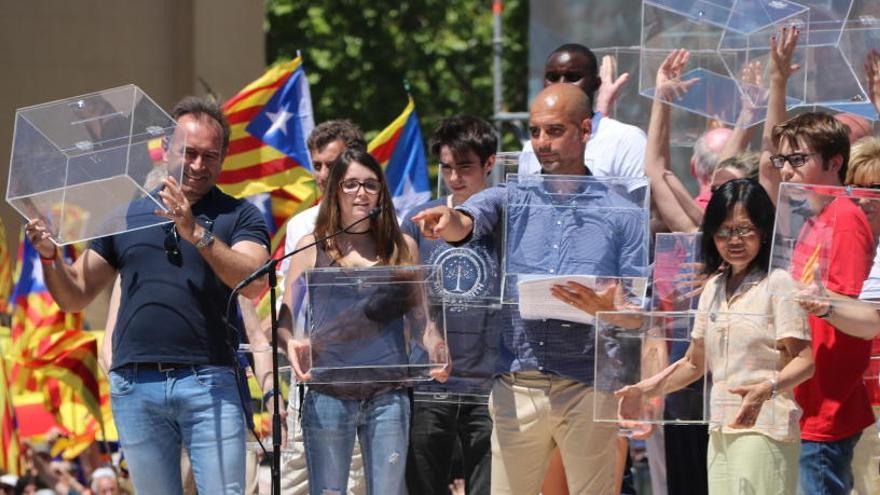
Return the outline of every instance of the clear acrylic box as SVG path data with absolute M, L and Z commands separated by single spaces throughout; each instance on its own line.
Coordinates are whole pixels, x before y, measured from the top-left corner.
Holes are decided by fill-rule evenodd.
M 630 47 L 613 47 L 591 48 L 601 66 L 603 56 L 611 56 L 616 59 L 618 76 L 624 73 L 630 74 L 630 81 L 624 85 L 611 110 L 613 119 L 641 128 L 647 132 L 652 102 L 649 98 L 641 98 L 639 94 L 639 85 L 637 81 L 639 77 L 642 52 L 638 46 Z M 671 114 L 670 142 L 672 146 L 686 146 L 690 155 L 690 149 L 699 137 L 707 128 L 707 118 L 684 110 L 680 108 L 673 108 Z
M 691 332 L 698 316 L 693 312 L 601 312 L 597 314 L 595 356 L 595 386 L 594 421 L 619 423 L 622 429 L 635 431 L 645 428 L 645 424 L 706 424 L 708 414 L 706 380 L 700 380 L 693 385 L 669 394 L 643 398 L 625 411 L 619 411 L 620 399 L 613 393 L 625 386 L 634 384 L 657 375 L 684 355 L 691 341 Z M 705 378 L 706 368 L 699 371 Z
M 807 102 L 843 112 L 853 113 L 874 121 L 880 120 L 876 110 L 868 97 L 867 84 L 867 76 L 864 70 L 864 63 L 871 50 L 880 50 L 880 21 L 872 15 L 854 17 L 845 23 L 838 42 L 831 46 L 808 48 L 805 68 L 800 69 L 808 74 L 806 85 Z M 829 37 L 837 32 L 838 22 L 829 21 Z
M 646 178 L 604 178 L 587 176 L 529 175 L 510 175 L 507 180 L 504 220 L 504 279 L 502 287 L 502 304 L 520 304 L 520 287 L 528 288 L 533 295 L 543 287 L 573 279 L 585 285 L 593 285 L 601 290 L 608 282 L 619 280 L 630 304 L 644 307 L 644 291 L 649 273 L 648 254 L 649 197 Z M 553 299 L 547 292 L 545 300 Z
M 858 299 L 872 272 L 877 273 L 876 242 L 880 229 L 880 191 L 839 186 L 826 186 L 783 183 L 780 187 L 776 212 L 770 270 L 782 270 L 791 276 L 772 279 L 769 289 L 772 294 L 795 300 L 799 299 L 831 301 L 835 304 L 860 304 L 880 306 L 880 300 Z M 832 287 L 826 287 L 831 279 L 830 270 L 846 256 L 864 257 L 865 280 L 836 281 Z M 841 298 L 828 294 L 828 290 L 852 297 Z M 837 244 L 837 259 L 831 259 L 832 247 Z
M 784 363 L 783 354 L 777 347 L 771 318 L 765 315 L 714 312 L 709 313 L 685 312 L 600 312 L 597 317 L 595 359 L 596 381 L 596 400 L 594 404 L 594 420 L 618 423 L 622 429 L 637 432 L 652 424 L 687 424 L 708 423 L 711 427 L 726 428 L 733 424 L 742 406 L 742 396 L 729 390 L 776 379 Z M 625 386 L 653 378 L 662 384 L 664 376 L 669 376 L 668 367 L 683 357 L 691 342 L 693 332 L 703 336 L 705 365 L 695 372 L 703 377 L 690 386 L 671 393 L 634 398 L 624 405 L 614 393 Z M 791 394 L 780 394 L 766 402 L 755 420 L 754 427 L 783 435 L 790 432 L 789 414 L 779 414 L 796 407 Z
M 769 78 L 769 40 L 782 26 L 797 26 L 801 32 L 792 62 L 803 66 L 788 79 L 786 107 L 819 105 L 857 114 L 876 120 L 877 114 L 871 107 L 863 84 L 865 77 L 862 67 L 868 51 L 879 46 L 876 16 L 871 14 L 870 6 L 853 7 L 852 0 L 681 0 L 646 0 L 643 4 L 641 46 L 643 50 L 640 71 L 640 93 L 651 98 L 661 98 L 675 106 L 732 125 L 749 126 L 763 121 L 766 116 Z M 677 97 L 658 95 L 654 84 L 656 73 L 666 56 L 676 47 L 690 50 L 691 60 L 682 80 L 700 79 L 684 94 Z M 753 77 L 743 77 L 746 67 L 753 67 Z
M 741 84 L 741 72 L 750 62 L 761 62 L 766 70 L 769 39 L 779 24 L 795 21 L 805 25 L 810 9 L 787 1 L 779 2 L 781 8 L 767 8 L 774 0 L 720 0 L 711 2 L 698 0 L 644 0 L 643 5 L 641 44 L 643 50 L 640 71 L 640 93 L 651 98 L 660 98 L 672 105 L 732 125 L 748 126 L 763 121 L 766 116 L 767 78 Z M 674 98 L 658 95 L 654 86 L 657 71 L 668 54 L 677 47 L 690 50 L 690 61 L 682 80 L 698 79 L 683 96 Z M 803 88 L 802 75 L 795 74 L 789 84 L 789 107 L 799 103 L 797 88 Z
M 14 133 L 6 199 L 9 204 L 28 220 L 42 218 L 47 222 L 54 241 L 62 245 L 165 223 L 167 219 L 154 215 L 154 209 L 166 209 L 158 194 L 161 181 L 169 175 L 181 180 L 186 142 L 185 131 L 137 86 L 128 85 L 117 88 L 20 109 L 16 112 Z
M 306 271 L 305 276 L 309 302 L 307 313 L 306 338 L 309 345 L 306 362 L 299 364 L 312 375 L 309 384 L 396 382 L 407 382 L 431 380 L 431 370 L 447 367 L 449 360 L 445 324 L 445 302 L 434 296 L 428 286 L 439 283 L 440 269 L 433 265 L 385 266 L 365 268 L 319 268 Z M 418 348 L 425 352 L 411 352 Z
M 432 382 L 418 383 L 414 389 L 414 399 L 418 401 L 464 404 L 486 404 L 495 370 L 502 319 L 500 299 L 500 266 L 496 259 L 489 262 L 465 245 L 446 251 L 436 262 L 442 274 L 428 285 L 430 301 L 443 301 L 443 307 L 437 307 L 435 311 L 443 311 L 449 359 L 453 364 L 450 375 L 445 383 Z M 428 359 L 424 347 L 412 346 L 412 358 L 418 361 Z
M 659 233 L 655 235 L 654 266 L 652 284 L 652 310 L 657 311 L 679 311 L 696 310 L 699 297 L 699 277 L 702 271 L 701 258 L 701 233 Z

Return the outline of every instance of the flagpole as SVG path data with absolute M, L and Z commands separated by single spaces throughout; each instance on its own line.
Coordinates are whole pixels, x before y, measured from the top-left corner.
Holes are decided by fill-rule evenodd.
M 502 33 L 502 16 L 504 8 L 503 0 L 494 0 L 492 8 L 493 15 L 493 105 L 495 126 L 499 137 L 498 142 L 498 151 L 502 150 L 502 137 L 503 121 L 499 118 L 503 111 L 503 84 L 502 61 L 503 40 Z M 504 181 L 504 167 L 493 167 L 492 174 L 495 183 L 499 183 Z

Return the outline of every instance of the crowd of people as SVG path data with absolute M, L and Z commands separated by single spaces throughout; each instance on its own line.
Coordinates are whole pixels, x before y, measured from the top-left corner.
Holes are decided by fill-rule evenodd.
M 686 49 L 671 52 L 658 71 L 648 133 L 613 119 L 610 111 L 620 85 L 599 77 L 599 62 L 587 47 L 566 43 L 547 57 L 544 89 L 531 101 L 529 135 L 516 183 L 491 185 L 499 142 L 493 126 L 476 116 L 457 115 L 442 120 L 428 143 L 448 194 L 397 217 L 383 169 L 368 152 L 359 128 L 345 119 L 320 123 L 307 140 L 321 203 L 288 221 L 286 251 L 300 251 L 278 269 L 283 281 L 278 336 L 303 392 L 287 396 L 281 476 L 282 493 L 339 494 L 604 494 L 633 493 L 627 438 L 616 423 L 594 420 L 597 374 L 594 316 L 602 312 L 643 309 L 626 280 L 650 277 L 651 239 L 656 232 L 702 232 L 700 294 L 687 352 L 663 369 L 617 389 L 620 421 L 639 421 L 645 406 L 710 374 L 708 426 L 646 427 L 635 435 L 646 440 L 654 494 L 820 494 L 879 493 L 880 450 L 871 395 L 863 380 L 880 326 L 879 311 L 856 300 L 877 298 L 880 273 L 873 271 L 880 225 L 878 209 L 845 196 L 805 205 L 813 213 L 797 234 L 790 270 L 770 270 L 780 184 L 876 188 L 880 181 L 880 139 L 859 135 L 853 119 L 815 111 L 788 118 L 785 93 L 800 32 L 791 26 L 770 39 L 768 99 L 760 149 L 749 151 L 752 128 L 712 128 L 696 142 L 690 168 L 701 190 L 692 198 L 671 165 L 669 104 L 696 83 L 682 78 L 690 58 Z M 235 345 L 243 337 L 255 345 L 268 342 L 266 322 L 253 321 L 249 300 L 265 288 L 265 278 L 246 286 L 239 301 L 245 323 L 238 333 L 226 324 L 225 304 L 235 286 L 269 259 L 269 233 L 257 208 L 215 187 L 229 140 L 229 125 L 215 104 L 186 97 L 171 112 L 187 135 L 182 180 L 163 179 L 159 211 L 146 199 L 130 206 L 130 215 L 155 214 L 169 223 L 94 240 L 73 264 L 64 264 L 43 220 L 29 221 L 25 233 L 39 252 L 47 286 L 64 311 L 79 311 L 107 286 L 117 285 L 102 361 L 107 363 L 113 412 L 136 494 L 183 494 L 183 477 L 190 470 L 198 493 L 256 493 L 255 468 L 245 450 L 249 416 L 242 409 L 242 364 Z M 356 287 L 308 292 L 302 275 L 335 269 L 362 270 L 440 265 L 442 286 L 430 288 L 448 301 L 441 329 L 425 297 Z M 590 317 L 577 319 L 525 318 L 513 304 L 488 304 L 505 290 L 504 265 L 542 268 L 532 273 L 602 276 L 618 282 L 593 287 L 562 278 L 544 295 Z M 365 351 L 434 363 L 429 381 L 369 378 L 341 384 L 315 380 L 312 357 L 323 354 L 340 360 Z M 270 410 L 274 400 L 271 361 L 254 353 L 251 364 Z M 880 54 L 871 54 L 865 65 L 868 88 L 880 104 Z M 322 327 L 331 328 L 338 347 L 315 340 Z M 643 205 L 650 196 L 651 214 L 614 214 Z M 632 319 L 605 316 L 622 329 L 633 325 Z M 108 470 L 96 470 L 92 477 L 100 485 Z M 333 300 L 366 302 L 341 307 Z M 782 297 L 780 287 L 799 297 Z

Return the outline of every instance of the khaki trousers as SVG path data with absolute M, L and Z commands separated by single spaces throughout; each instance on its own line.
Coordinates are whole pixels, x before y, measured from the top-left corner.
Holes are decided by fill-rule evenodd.
M 540 372 L 522 372 L 502 375 L 494 381 L 489 407 L 494 421 L 492 436 L 492 495 L 534 495 L 538 493 L 553 449 L 558 446 L 561 452 L 569 494 L 574 495 L 612 495 L 614 490 L 617 458 L 617 426 L 613 423 L 593 423 L 593 389 L 579 382 Z

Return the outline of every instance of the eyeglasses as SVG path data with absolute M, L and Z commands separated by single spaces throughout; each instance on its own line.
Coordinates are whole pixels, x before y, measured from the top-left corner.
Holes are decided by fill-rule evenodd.
M 180 266 L 182 262 L 182 257 L 180 249 L 178 233 L 173 223 L 170 228 L 166 228 L 166 235 L 164 241 L 164 248 L 168 261 L 174 265 Z
M 777 169 L 782 169 L 784 166 L 786 161 L 794 168 L 802 167 L 806 162 L 807 157 L 818 154 L 820 153 L 793 153 L 788 155 L 778 154 L 770 156 L 772 166 Z
M 756 228 L 752 226 L 739 226 L 741 227 L 727 228 L 720 228 L 714 235 L 715 238 L 721 240 L 728 240 L 734 236 L 738 237 L 741 239 L 754 235 L 756 231 Z
M 584 78 L 584 74 L 577 72 L 554 72 L 546 72 L 544 76 L 545 80 L 549 81 L 552 83 L 558 83 L 562 82 L 573 83 L 580 81 Z
M 856 188 L 865 189 L 880 190 L 880 184 L 863 184 L 865 185 L 857 184 L 852 184 L 851 186 Z
M 358 190 L 363 187 L 366 193 L 372 195 L 378 195 L 382 189 L 382 184 L 380 181 L 373 179 L 368 179 L 365 181 L 360 181 L 356 179 L 347 179 L 340 181 L 339 185 L 343 193 L 352 195 L 357 194 Z

